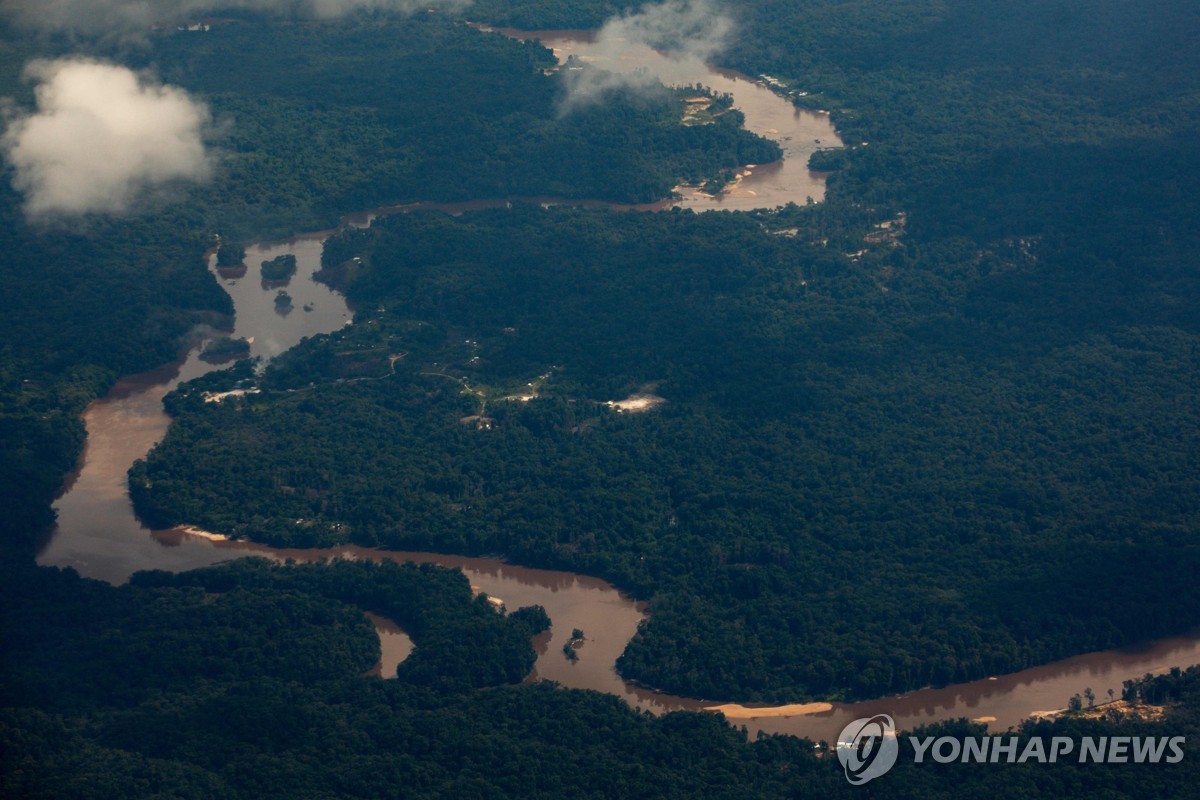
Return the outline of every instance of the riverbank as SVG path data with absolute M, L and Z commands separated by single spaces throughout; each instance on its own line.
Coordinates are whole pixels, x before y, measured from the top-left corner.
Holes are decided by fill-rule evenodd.
M 611 692 L 640 707 L 655 711 L 712 707 L 712 703 L 641 690 L 623 683 L 611 667 L 645 617 L 644 610 L 609 585 L 586 576 L 531 570 L 485 559 L 463 559 L 435 554 L 384 553 L 356 548 L 339 548 L 332 551 L 286 551 L 224 541 L 219 534 L 197 537 L 159 533 L 154 540 L 129 511 L 123 481 L 128 466 L 152 447 L 169 423 L 158 406 L 167 390 L 203 369 L 190 359 L 164 384 L 154 384 L 133 404 L 123 405 L 108 397 L 89 408 L 88 427 L 93 436 L 82 472 L 106 474 L 98 487 L 112 503 L 113 519 L 105 519 L 105 507 L 88 494 L 90 484 L 77 485 L 60 503 L 59 533 L 43 555 L 43 563 L 69 564 L 85 574 L 123 580 L 135 569 L 185 569 L 247 553 L 272 557 L 324 559 L 344 553 L 356 558 L 424 559 L 448 565 L 458 565 L 490 595 L 504 597 L 512 607 L 534 603 L 545 604 L 556 624 L 552 639 L 575 627 L 588 631 L 588 646 L 580 651 L 579 664 L 563 667 L 564 659 L 540 659 L 535 674 L 569 685 Z M 1003 695 L 1002 680 L 983 681 L 977 694 L 972 683 L 923 691 L 864 704 L 837 705 L 803 714 L 804 724 L 793 722 L 794 714 L 735 706 L 756 729 L 795 733 L 831 730 L 844 718 L 862 715 L 866 708 L 877 706 L 909 724 L 968 714 L 977 718 L 994 717 L 998 726 L 1024 717 L 1030 709 L 1050 707 L 1079 690 L 1079 673 L 1067 673 L 1068 688 L 1047 678 L 1036 697 L 1013 690 L 1016 699 Z M 255 354 L 268 357 L 282 352 L 305 335 L 326 332 L 349 322 L 349 311 L 335 292 L 313 293 L 314 314 L 279 316 L 272 305 L 272 296 L 251 280 L 219 275 L 220 282 L 234 297 L 238 311 L 237 334 L 254 340 Z M 281 247 L 303 259 L 293 290 L 307 289 L 309 281 L 301 278 L 320 258 L 320 234 L 276 246 L 252 248 L 253 258 L 269 259 Z M 142 428 L 128 429 L 120 418 L 131 414 Z M 287 329 L 284 321 L 309 320 L 311 324 Z M 1122 651 L 1092 655 L 1102 661 Z M 1007 677 L 1028 681 L 1027 671 Z M 1133 669 L 1134 661 L 1120 668 Z

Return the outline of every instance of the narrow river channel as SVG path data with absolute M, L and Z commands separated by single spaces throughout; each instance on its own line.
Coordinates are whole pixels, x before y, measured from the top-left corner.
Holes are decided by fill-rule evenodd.
M 246 555 L 314 561 L 336 557 L 431 562 L 462 570 L 474 586 L 513 609 L 534 603 L 546 607 L 554 628 L 534 641 L 540 653 L 531 679 L 551 679 L 566 686 L 609 692 L 654 713 L 711 708 L 727 701 L 676 697 L 647 690 L 622 681 L 613 664 L 646 615 L 645 608 L 602 580 L 582 575 L 521 567 L 495 560 L 426 553 L 391 552 L 349 547 L 327 550 L 280 550 L 245 542 L 233 542 L 183 529 L 150 531 L 135 517 L 127 495 L 126 472 L 162 438 L 170 422 L 160 402 L 177 384 L 217 368 L 199 359 L 195 348 L 179 362 L 149 373 L 126 377 L 86 409 L 87 444 L 77 469 L 69 476 L 56 503 L 58 524 L 37 558 L 40 565 L 70 566 L 86 576 L 120 584 L 141 569 L 187 570 Z M 1088 654 L 1010 675 L 862 703 L 773 709 L 723 708 L 729 719 L 750 729 L 832 740 L 848 720 L 881 712 L 892 714 L 901 727 L 961 716 L 987 720 L 1000 731 L 1034 712 L 1062 707 L 1069 696 L 1090 686 L 1101 696 L 1127 678 L 1200 662 L 1200 633 L 1153 642 L 1142 647 Z M 653 67 L 670 82 L 700 83 L 733 95 L 735 106 L 745 111 L 748 127 L 781 142 L 786 154 L 783 163 L 749 169 L 727 195 L 714 197 L 687 190 L 674 204 L 696 209 L 769 207 L 823 197 L 823 177 L 806 169 L 807 155 L 819 147 L 839 144 L 826 116 L 795 110 L 789 101 L 743 75 L 710 69 L 700 75 L 679 75 L 652 50 L 622 56 L 622 68 Z M 252 354 L 269 358 L 297 344 L 303 338 L 350 324 L 352 316 L 341 296 L 312 280 L 327 232 L 246 248 L 248 269 L 242 276 L 212 272 L 235 302 L 234 336 L 252 339 Z M 261 286 L 257 264 L 288 252 L 297 256 L 298 270 L 286 289 L 293 299 L 292 310 L 282 314 L 274 305 L 275 289 Z M 609 56 L 590 52 L 588 36 L 567 32 L 535 34 L 563 58 L 570 54 L 600 62 Z M 376 620 L 389 669 L 408 652 L 407 638 L 384 620 Z M 561 650 L 575 627 L 587 635 L 575 662 L 567 661 Z M 495 200 L 449 206 L 406 205 L 382 213 L 432 206 L 453 213 L 506 202 Z M 373 215 L 366 214 L 351 223 L 362 224 Z

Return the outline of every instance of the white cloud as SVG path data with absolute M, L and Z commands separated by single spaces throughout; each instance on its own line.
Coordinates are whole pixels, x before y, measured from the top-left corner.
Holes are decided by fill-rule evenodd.
M 329 19 L 360 10 L 373 11 L 377 10 L 407 13 L 432 5 L 453 6 L 465 5 L 467 0 L 6 0 L 0 10 L 19 24 L 34 29 L 64 31 L 93 35 L 126 34 L 147 29 L 156 24 L 167 23 L 224 10 L 247 10 L 284 16 L 317 19 Z
M 695 63 L 709 61 L 723 50 L 733 29 L 733 21 L 717 9 L 711 0 L 667 0 L 661 4 L 644 6 L 636 12 L 612 18 L 599 30 L 589 51 L 596 67 L 563 71 L 568 93 L 565 109 L 600 99 L 610 89 L 625 88 L 646 91 L 657 88 L 660 83 L 675 83 L 679 75 L 696 74 Z M 645 62 L 637 54 L 650 47 L 665 54 L 668 58 L 656 68 L 622 72 L 622 64 Z
M 31 62 L 25 73 L 40 83 L 36 89 L 37 111 L 11 119 L 0 143 L 14 171 L 14 187 L 25 195 L 25 210 L 32 217 L 95 212 L 120 213 L 180 182 L 202 181 L 209 176 L 211 164 L 202 138 L 209 121 L 208 110 L 178 88 L 158 84 L 121 66 L 80 59 Z
M 635 13 L 614 18 L 605 23 L 597 37 L 599 42 L 624 42 L 645 44 L 665 52 L 677 60 L 694 59 L 705 61 L 712 58 L 722 50 L 733 27 L 732 21 L 707 0 L 669 0 L 660 4 L 645 6 Z

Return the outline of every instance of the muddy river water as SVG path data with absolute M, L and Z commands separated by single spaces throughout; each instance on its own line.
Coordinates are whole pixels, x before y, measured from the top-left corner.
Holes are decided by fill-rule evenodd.
M 613 693 L 633 705 L 659 713 L 674 709 L 702 709 L 729 703 L 729 698 L 707 700 L 666 695 L 628 684 L 614 671 L 615 661 L 646 615 L 645 608 L 602 580 L 582 575 L 521 567 L 498 560 L 425 553 L 390 552 L 351 547 L 328 550 L 279 550 L 245 542 L 234 542 L 182 529 L 151 531 L 138 521 L 128 499 L 125 473 L 163 437 L 169 423 L 160 400 L 178 384 L 213 369 L 194 349 L 179 362 L 150 373 L 126 377 L 86 409 L 87 444 L 76 471 L 69 476 L 55 505 L 59 522 L 37 558 L 40 564 L 73 567 L 83 575 L 119 584 L 142 569 L 186 570 L 246 555 L 314 561 L 335 557 L 429 561 L 462 570 L 477 589 L 502 600 L 509 609 L 532 604 L 545 606 L 554 628 L 536 639 L 539 655 L 532 678 L 552 679 L 564 685 Z M 1101 698 L 1128 678 L 1200 661 L 1200 633 L 1152 642 L 1142 647 L 1088 654 L 1009 675 L 863 703 L 765 709 L 724 706 L 727 717 L 752 731 L 782 732 L 832 741 L 848 720 L 881 712 L 892 714 L 902 727 L 953 717 L 994 718 L 991 728 L 1002 730 L 1034 712 L 1062 707 L 1069 696 L 1091 686 Z M 341 296 L 312 280 L 326 232 L 247 248 L 248 271 L 239 277 L 213 272 L 237 309 L 233 335 L 252 340 L 252 354 L 271 358 L 299 342 L 302 337 L 331 331 L 350 323 L 352 316 Z M 712 69 L 697 75 L 676 75 L 678 65 L 666 64 L 661 73 L 667 80 L 687 85 L 698 82 L 734 96 L 734 105 L 745 112 L 748 127 L 779 141 L 786 152 L 782 163 L 742 170 L 743 177 L 728 194 L 714 198 L 686 189 L 675 204 L 697 209 L 766 207 L 824 197 L 822 176 L 806 169 L 811 150 L 838 142 L 826 116 L 795 110 L 789 101 L 747 77 Z M 274 303 L 276 289 L 260 285 L 258 263 L 289 252 L 297 257 L 298 269 L 286 289 L 294 300 L 285 314 Z M 565 31 L 537 34 L 560 55 L 611 63 L 612 53 L 591 53 L 587 37 Z M 390 673 L 411 647 L 406 637 L 386 620 L 374 619 L 384 647 L 383 671 Z M 662 57 L 649 50 L 633 56 L 622 50 L 619 67 L 654 66 Z M 572 663 L 561 652 L 574 627 L 587 636 Z M 452 212 L 505 201 L 439 206 Z

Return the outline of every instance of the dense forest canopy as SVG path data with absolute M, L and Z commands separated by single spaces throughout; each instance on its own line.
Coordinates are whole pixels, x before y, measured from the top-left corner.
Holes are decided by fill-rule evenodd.
M 1189 2 L 942 0 L 748 0 L 723 4 L 734 31 L 718 61 L 799 90 L 797 105 L 829 110 L 848 148 L 819 154 L 812 165 L 833 171 L 825 204 L 750 214 L 644 216 L 520 207 L 459 218 L 412 214 L 330 241 L 329 266 L 359 255 L 367 266 L 344 288 L 359 303 L 359 325 L 310 342 L 272 366 L 253 399 L 203 406 L 188 387 L 169 399 L 178 424 L 131 478 L 148 520 L 194 522 L 274 542 L 417 543 L 593 571 L 652 600 L 652 621 L 623 656 L 621 670 L 655 685 L 739 699 L 869 695 L 986 674 L 1196 624 L 1197 274 L 1200 19 Z M 463 11 L 292 25 L 246 13 L 204 32 L 157 30 L 136 43 L 0 31 L 0 93 L 31 109 L 34 85 L 20 76 L 29 60 L 81 54 L 147 69 L 212 110 L 213 178 L 158 207 L 116 220 L 93 216 L 50 227 L 28 224 L 7 165 L 0 193 L 0 465 L 4 586 L 0 729 L 4 796 L 530 796 L 590 792 L 598 796 L 828 796 L 849 789 L 834 761 L 789 738 L 748 743 L 714 716 L 644 717 L 608 697 L 511 684 L 527 669 L 535 617 L 494 616 L 450 574 L 357 566 L 289 570 L 250 565 L 183 576 L 150 575 L 117 589 L 29 565 L 32 544 L 51 520 L 49 502 L 83 445 L 80 410 L 118 376 L 167 361 L 194 322 L 218 323 L 231 308 L 201 264 L 216 232 L 233 242 L 332 225 L 341 214 L 388 202 L 539 194 L 641 201 L 775 152 L 735 124 L 683 127 L 675 94 L 617 94 L 575 116 L 560 116 L 550 53 L 460 24 L 463 18 L 532 28 L 596 26 L 635 2 L 481 1 Z M 902 760 L 888 784 L 895 797 L 1188 796 L 1193 761 L 1175 768 L 919 770 Z M 1024 735 L 1194 734 L 1196 697 L 1191 670 L 1127 686 L 1129 696 L 1176 704 L 1162 723 L 1074 718 L 1028 725 Z M 419 642 L 405 680 L 362 678 L 376 653 L 360 610 L 390 611 Z M 641 391 L 668 401 L 644 414 L 617 413 L 604 403 Z M 355 476 L 329 466 L 332 453 L 352 460 Z
M 608 104 L 559 115 L 560 81 L 542 70 L 554 63 L 552 53 L 434 15 L 398 19 L 305 25 L 280 25 L 247 19 L 201 32 L 164 30 L 139 47 L 77 42 L 88 58 L 114 60 L 150 70 L 169 86 L 181 87 L 206 104 L 213 119 L 214 176 L 160 209 L 111 219 L 96 213 L 80 218 L 27 219 L 8 170 L 0 190 L 0 237 L 4 238 L 0 282 L 7 305 L 0 323 L 0 401 L 5 429 L 0 483 L 14 508 L 0 526 L 26 540 L 49 523 L 48 503 L 79 452 L 84 434 L 77 419 L 84 405 L 118 375 L 149 369 L 172 359 L 193 323 L 219 324 L 231 305 L 203 267 L 202 255 L 220 233 L 228 243 L 333 226 L 341 215 L 387 203 L 528 195 L 595 197 L 631 202 L 662 198 L 681 180 L 702 181 L 733 165 L 777 158 L 776 146 L 739 128 L 739 114 L 726 114 L 717 125 L 683 126 L 683 107 L 674 93 L 613 94 Z M 65 56 L 65 42 L 35 40 L 11 29 L 0 43 L 0 93 L 31 106 L 33 81 L 22 78 L 22 67 L 37 56 Z
M 342 563 L 327 567 L 273 567 L 261 562 L 177 576 L 144 574 L 125 587 L 112 587 L 67 573 L 6 563 L 2 577 L 13 598 L 0 608 L 5 655 L 0 683 L 0 788 L 6 798 L 270 798 L 651 797 L 688 798 L 861 797 L 863 790 L 847 783 L 836 758 L 805 740 L 773 735 L 751 742 L 717 715 L 680 712 L 656 717 L 633 710 L 615 697 L 539 684 L 509 685 L 513 675 L 532 655 L 526 616 L 501 616 L 471 598 L 462 576 L 442 569 Z M 906 737 L 897 766 L 871 787 L 896 798 L 1093 797 L 1187 797 L 1197 778 L 1194 758 L 1175 765 L 1085 764 L 916 765 Z M 1158 723 L 1086 713 L 1022 726 L 1020 749 L 1033 737 L 1198 735 L 1196 669 L 1128 683 L 1123 694 L 1140 702 L 1166 704 L 1167 719 Z M 426 669 L 403 669 L 394 681 L 363 675 L 379 651 L 362 607 L 389 611 L 411 628 Z M 979 736 L 983 726 L 960 720 L 916 731 L 920 735 Z
M 187 387 L 168 401 L 178 423 L 130 480 L 138 511 L 160 526 L 187 523 L 289 546 L 355 543 L 513 555 L 520 561 L 597 573 L 654 600 L 652 620 L 621 661 L 627 676 L 703 697 L 868 696 L 981 676 L 1186 627 L 1192 619 L 1146 616 L 1154 605 L 1194 603 L 1196 482 L 1188 476 L 1189 443 L 1199 432 L 1195 334 L 1162 322 L 1113 319 L 1080 337 L 1070 317 L 1019 330 L 979 308 L 990 277 L 953 271 L 959 252 L 925 258 L 947 274 L 878 285 L 878 265 L 763 231 L 762 223 L 742 215 L 674 213 L 641 215 L 521 206 L 453 217 L 422 212 L 396 216 L 330 241 L 327 260 L 360 259 L 361 271 L 345 290 L 360 310 L 354 327 L 309 341 L 267 367 L 258 395 L 214 405 Z M 668 402 L 644 414 L 619 413 L 604 404 L 642 390 Z M 1097 580 L 1091 561 L 1157 577 L 1154 583 Z M 934 309 L 921 302 L 932 288 L 945 300 Z

